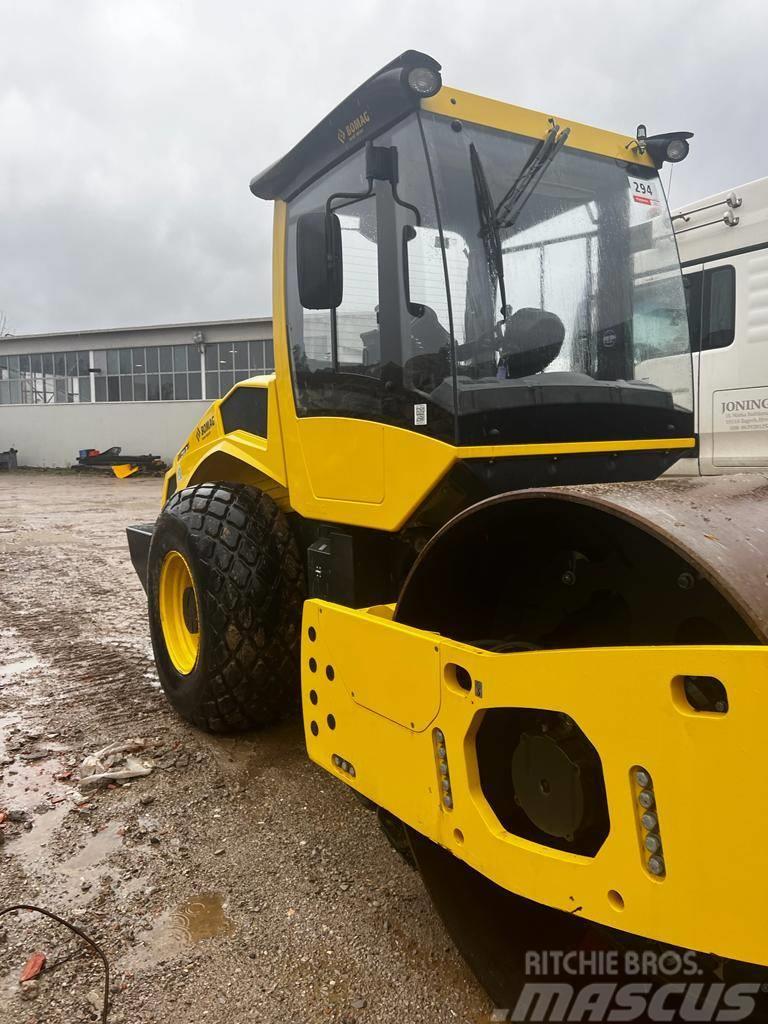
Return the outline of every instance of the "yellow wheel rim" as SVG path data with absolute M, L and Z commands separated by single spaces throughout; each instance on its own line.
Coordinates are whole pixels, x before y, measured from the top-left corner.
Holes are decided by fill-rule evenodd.
M 188 675 L 194 669 L 199 655 L 200 639 L 198 602 L 194 584 L 187 561 L 180 552 L 173 550 L 166 554 L 161 568 L 159 588 L 159 607 L 161 624 L 166 647 L 174 668 L 182 675 Z

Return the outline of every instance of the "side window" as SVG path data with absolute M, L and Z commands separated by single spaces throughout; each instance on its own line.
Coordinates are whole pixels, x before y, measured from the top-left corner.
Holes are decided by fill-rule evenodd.
M 733 342 L 735 335 L 735 271 L 733 266 L 722 266 L 705 271 L 704 279 L 704 291 L 703 300 L 704 320 L 701 343 L 702 350 L 727 347 Z

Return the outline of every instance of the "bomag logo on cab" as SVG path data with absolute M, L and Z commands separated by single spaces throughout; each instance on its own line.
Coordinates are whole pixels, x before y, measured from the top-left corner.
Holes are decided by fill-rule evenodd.
M 195 433 L 196 441 L 199 442 L 206 437 L 209 432 L 214 429 L 215 423 L 215 418 L 212 416 L 198 426 Z
M 367 109 L 346 125 L 338 129 L 337 136 L 339 142 L 343 144 L 353 139 L 359 135 L 371 121 L 371 117 Z

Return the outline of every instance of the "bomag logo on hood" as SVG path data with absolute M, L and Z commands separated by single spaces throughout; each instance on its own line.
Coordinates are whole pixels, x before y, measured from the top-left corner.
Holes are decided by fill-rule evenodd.
M 337 137 L 339 142 L 343 144 L 353 139 L 359 135 L 371 121 L 371 116 L 366 109 L 349 123 L 337 130 Z
M 215 420 L 214 416 L 211 416 L 196 428 L 195 437 L 198 443 L 208 435 L 215 427 Z

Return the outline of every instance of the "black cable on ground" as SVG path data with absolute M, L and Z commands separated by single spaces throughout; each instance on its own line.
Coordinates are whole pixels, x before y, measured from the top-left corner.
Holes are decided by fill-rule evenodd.
M 101 948 L 91 937 L 78 927 L 52 912 L 36 906 L 23 904 L 0 908 L 0 918 L 9 913 L 25 910 L 43 915 L 66 927 L 89 945 L 101 959 L 104 969 L 104 988 L 103 1007 L 101 1013 L 101 1024 L 107 1024 L 109 1008 L 109 995 L 110 973 L 109 961 Z

